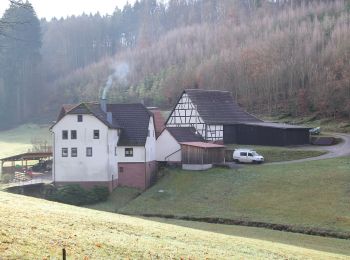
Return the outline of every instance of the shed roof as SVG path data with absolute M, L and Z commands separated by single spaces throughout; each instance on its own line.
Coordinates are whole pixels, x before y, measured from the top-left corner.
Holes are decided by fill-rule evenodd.
M 201 135 L 196 133 L 196 129 L 193 127 L 168 127 L 166 128 L 173 137 L 179 142 L 200 142 L 204 141 L 204 139 Z
M 0 159 L 0 161 L 4 161 L 2 162 L 9 161 L 13 161 L 30 160 L 37 160 L 45 158 L 52 157 L 52 152 L 26 152 L 28 153 L 24 153 Z
M 243 110 L 233 99 L 230 92 L 226 91 L 213 90 L 187 89 L 182 93 L 186 93 L 194 104 L 195 104 L 200 115 L 206 123 L 213 124 L 226 124 L 240 122 L 261 122 L 261 120 Z
M 182 142 L 180 143 L 181 145 L 192 146 L 202 148 L 226 148 L 224 147 L 226 146 L 217 144 L 202 142 Z
M 265 127 L 277 128 L 282 129 L 311 129 L 311 127 L 308 127 L 296 125 L 285 124 L 281 123 L 267 122 L 244 122 L 241 124 L 249 125 Z

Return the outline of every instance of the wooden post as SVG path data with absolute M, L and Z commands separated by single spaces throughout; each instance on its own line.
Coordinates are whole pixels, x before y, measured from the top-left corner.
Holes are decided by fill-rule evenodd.
M 66 251 L 64 247 L 62 250 L 62 256 L 63 258 L 61 259 L 66 260 Z
M 4 163 L 5 162 L 1 161 L 0 174 L 0 178 L 3 172 L 3 167 Z

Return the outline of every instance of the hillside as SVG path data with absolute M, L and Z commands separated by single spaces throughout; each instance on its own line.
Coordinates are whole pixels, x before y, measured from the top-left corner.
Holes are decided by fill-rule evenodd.
M 217 259 L 250 258 L 269 259 L 273 258 L 278 259 L 286 258 L 301 259 L 346 259 L 346 256 L 333 254 L 270 242 L 197 230 L 189 228 L 114 214 L 75 207 L 17 195 L 0 192 L 0 255 L 2 259 L 44 259 L 59 258 L 62 248 L 67 248 L 68 258 L 81 259 L 109 259 L 118 257 L 138 259 L 145 258 L 153 259 L 178 258 Z
M 159 106 L 165 109 L 171 108 L 179 94 L 185 88 L 195 88 L 228 90 L 250 112 L 265 115 L 283 115 L 295 117 L 313 114 L 317 119 L 328 118 L 349 119 L 350 95 L 349 87 L 350 27 L 349 19 L 350 4 L 348 0 L 323 0 L 293 1 L 245 0 L 227 1 L 211 0 L 171 1 L 141 0 L 124 6 L 122 10 L 116 8 L 111 16 L 87 14 L 48 21 L 37 19 L 34 8 L 27 2 L 31 17 L 35 22 L 35 27 L 27 29 L 28 23 L 18 23 L 12 28 L 7 21 L 17 18 L 26 19 L 20 7 L 12 6 L 0 20 L 0 31 L 13 37 L 0 37 L 0 44 L 12 48 L 3 48 L 0 54 L 0 129 L 6 129 L 27 122 L 45 122 L 53 120 L 61 104 L 98 100 L 109 76 L 115 77 L 107 99 L 116 102 L 143 102 L 149 106 Z M 121 63 L 126 68 L 123 80 L 118 73 L 118 67 Z M 20 39 L 35 40 L 31 48 L 18 39 L 18 34 Z M 16 59 L 27 65 L 17 67 Z
M 116 53 L 113 59 L 108 60 L 110 73 L 114 73 L 114 69 L 119 63 L 127 64 L 129 71 L 126 81 L 120 83 L 117 76 L 107 98 L 114 102 L 143 101 L 147 105 L 169 108 L 173 105 L 183 88 L 195 88 L 228 90 L 249 111 L 266 115 L 279 115 L 283 114 L 297 116 L 312 114 L 319 118 L 348 118 L 350 97 L 348 85 L 350 68 L 348 62 L 350 53 L 349 15 L 347 4 L 343 1 L 313 1 L 291 7 L 287 5 L 282 7 L 269 4 L 247 10 L 245 6 L 236 3 L 245 1 L 228 1 L 221 4 L 217 3 L 218 8 L 206 10 L 213 15 L 217 9 L 223 9 L 216 21 L 206 20 L 189 24 L 185 22 L 161 34 L 157 40 L 144 45 L 137 45 L 129 50 Z M 106 60 L 71 73 L 52 84 L 56 94 L 55 99 L 59 98 L 69 100 L 79 99 L 97 100 L 106 76 L 102 71 L 106 71 Z M 190 4 L 180 8 L 187 11 L 191 8 Z M 76 97 L 73 93 L 80 93 Z
M 180 216 L 187 216 L 201 218 L 220 218 L 290 225 L 296 227 L 300 227 L 305 230 L 309 228 L 330 230 L 338 232 L 350 232 L 349 186 L 350 176 L 350 158 L 341 158 L 299 163 L 272 165 L 261 165 L 257 166 L 247 165 L 238 169 L 213 169 L 201 172 L 196 172 L 177 170 L 171 170 L 154 186 L 120 210 L 124 213 L 140 215 L 145 214 L 154 214 Z

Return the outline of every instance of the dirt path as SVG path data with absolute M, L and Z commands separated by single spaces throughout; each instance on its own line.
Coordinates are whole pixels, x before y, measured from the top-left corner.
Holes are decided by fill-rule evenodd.
M 289 161 L 270 163 L 266 163 L 269 164 L 277 164 L 296 163 L 301 162 L 318 160 L 334 158 L 345 156 L 350 156 L 350 134 L 336 133 L 332 135 L 336 136 L 334 137 L 339 137 L 343 139 L 343 142 L 340 143 L 336 145 L 330 146 L 314 146 L 310 145 L 306 146 L 299 146 L 295 149 L 302 150 L 321 150 L 326 151 L 329 153 L 319 156 L 315 157 Z

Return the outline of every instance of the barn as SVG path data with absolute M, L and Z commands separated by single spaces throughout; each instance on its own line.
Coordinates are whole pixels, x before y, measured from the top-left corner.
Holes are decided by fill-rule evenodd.
M 188 89 L 183 91 L 177 103 L 171 112 L 166 122 L 166 127 L 194 127 L 199 134 L 208 142 L 216 142 L 228 144 L 241 144 L 262 145 L 281 146 L 309 144 L 309 128 L 301 126 L 282 124 L 270 122 L 266 122 L 247 112 L 234 101 L 230 92 L 226 91 L 212 90 L 192 89 Z

